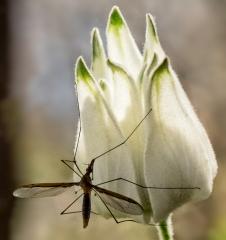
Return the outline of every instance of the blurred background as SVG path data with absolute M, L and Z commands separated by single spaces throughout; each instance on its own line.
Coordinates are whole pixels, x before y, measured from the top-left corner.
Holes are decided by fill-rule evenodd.
M 119 6 L 140 49 L 143 47 L 145 30 L 145 13 L 149 12 L 155 17 L 162 46 L 167 54 L 209 135 L 215 149 L 219 166 L 219 171 L 215 183 L 214 191 L 209 199 L 197 204 L 189 204 L 178 209 L 174 215 L 174 224 L 176 240 L 226 240 L 226 136 L 226 0 L 192 0 L 188 1 L 174 0 L 141 0 L 137 1 L 125 0 L 114 1 L 99 0 L 93 1 L 79 0 L 2 0 L 0 7 L 0 47 L 1 51 L 0 62 L 0 156 L 0 240 L 31 240 L 109 239 L 158 239 L 154 228 L 131 223 L 116 225 L 113 220 L 106 220 L 100 217 L 92 216 L 89 226 L 85 231 L 82 227 L 81 215 L 62 216 L 58 215 L 74 197 L 70 192 L 54 198 L 24 200 L 13 198 L 11 194 L 14 188 L 21 184 L 36 182 L 70 181 L 73 173 L 61 164 L 60 159 L 72 159 L 77 119 L 76 100 L 74 92 L 74 64 L 77 57 L 82 54 L 90 64 L 90 31 L 95 26 L 99 28 L 104 39 L 108 13 L 114 4 Z

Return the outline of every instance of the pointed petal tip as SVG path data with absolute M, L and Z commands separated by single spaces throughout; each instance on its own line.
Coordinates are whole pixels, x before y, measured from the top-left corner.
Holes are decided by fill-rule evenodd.
M 111 27 L 120 28 L 124 23 L 124 19 L 120 10 L 118 6 L 113 6 L 109 15 L 108 24 L 108 28 Z
M 80 68 L 81 65 L 84 65 L 84 61 L 85 62 L 82 56 L 79 56 L 76 61 L 75 66 L 75 72 L 77 73 L 79 68 Z
M 146 13 L 146 34 L 148 33 L 153 35 L 157 41 L 157 39 L 158 39 L 156 27 L 155 23 L 154 18 L 149 12 L 147 15 Z
M 96 33 L 100 31 L 99 30 L 97 27 L 94 27 L 92 31 Z
M 75 65 L 77 66 L 80 61 L 84 61 L 82 56 L 80 55 L 77 59 Z
M 154 20 L 153 16 L 149 13 L 147 14 L 146 15 L 146 24 L 152 26 L 154 29 Z
M 92 50 L 92 54 L 93 60 L 97 57 L 101 55 L 101 54 L 105 54 L 103 49 L 103 45 L 102 41 L 98 28 L 94 28 L 91 33 L 91 38 Z
M 101 36 L 98 28 L 94 28 L 92 31 L 91 38 L 92 51 L 91 62 L 91 69 L 93 76 L 97 79 L 102 78 L 106 78 L 108 74 L 108 70 L 106 64 L 106 55 Z
M 154 19 L 154 17 L 149 13 L 147 13 L 146 16 L 146 20 L 152 23 L 153 23 Z
M 75 79 L 78 84 L 79 79 L 80 80 L 82 80 L 86 82 L 90 77 L 90 74 L 87 66 L 82 56 L 79 56 L 76 62 L 75 67 L 75 73 L 76 79 Z
M 93 28 L 91 32 L 91 35 L 92 43 L 94 39 L 95 39 L 96 37 L 97 39 L 100 34 L 99 33 L 99 29 L 95 27 L 96 28 Z

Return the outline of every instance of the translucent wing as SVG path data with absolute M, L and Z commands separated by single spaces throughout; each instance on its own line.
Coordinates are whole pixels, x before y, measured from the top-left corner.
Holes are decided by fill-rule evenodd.
M 14 191 L 13 194 L 15 197 L 26 198 L 37 198 L 55 196 L 60 194 L 64 192 L 69 188 L 75 185 L 79 186 L 79 183 L 73 182 L 70 182 L 66 183 L 41 183 L 24 185 Z
M 101 198 L 106 204 L 115 209 L 128 214 L 135 215 L 139 215 L 143 214 L 144 209 L 143 208 L 139 203 L 132 199 L 126 196 L 120 194 L 97 186 L 93 186 L 94 189 L 99 193 Z

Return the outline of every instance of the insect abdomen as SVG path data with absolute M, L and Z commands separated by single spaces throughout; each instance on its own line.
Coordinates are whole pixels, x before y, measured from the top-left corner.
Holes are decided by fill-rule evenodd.
M 82 213 L 83 215 L 83 228 L 86 228 L 88 224 L 90 216 L 91 208 L 90 193 L 85 193 L 83 199 Z

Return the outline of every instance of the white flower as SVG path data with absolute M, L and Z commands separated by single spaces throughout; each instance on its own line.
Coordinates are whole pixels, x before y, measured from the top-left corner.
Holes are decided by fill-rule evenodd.
M 90 71 L 81 56 L 77 61 L 75 73 L 80 107 L 82 131 L 76 158 L 82 168 L 93 158 L 122 142 L 132 131 L 152 107 L 152 112 L 137 129 L 127 143 L 96 160 L 94 167 L 94 182 L 98 183 L 121 177 L 145 186 L 184 188 L 182 187 L 197 187 L 201 189 L 144 189 L 124 181 L 117 181 L 103 185 L 103 187 L 130 197 L 141 203 L 145 210 L 143 216 L 128 216 L 140 222 L 150 223 L 152 218 L 156 223 L 165 220 L 174 209 L 189 201 L 198 201 L 207 198 L 212 191 L 213 181 L 217 171 L 217 165 L 214 153 L 206 132 L 195 113 L 159 42 L 154 22 L 152 17 L 149 13 L 146 18 L 146 36 L 143 57 L 139 50 L 118 7 L 113 7 L 109 17 L 107 28 L 107 43 L 108 57 L 106 57 L 101 38 L 97 29 L 92 30 L 92 63 Z M 103 204 L 96 199 L 96 209 L 105 216 L 109 216 L 109 213 Z M 112 210 L 117 217 L 129 217 L 124 213 Z

